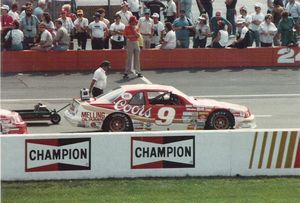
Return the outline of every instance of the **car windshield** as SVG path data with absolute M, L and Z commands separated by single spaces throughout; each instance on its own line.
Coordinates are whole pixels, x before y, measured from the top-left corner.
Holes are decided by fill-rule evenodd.
M 120 87 L 117 88 L 106 94 L 97 98 L 97 102 L 100 101 L 98 102 L 107 103 L 111 103 L 123 93 L 123 89 Z

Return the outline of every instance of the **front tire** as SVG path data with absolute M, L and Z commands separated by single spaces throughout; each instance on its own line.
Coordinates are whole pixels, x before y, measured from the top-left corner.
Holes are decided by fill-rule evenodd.
M 59 114 L 55 113 L 51 115 L 50 118 L 51 122 L 54 124 L 58 124 L 61 120 L 61 118 Z
M 229 112 L 224 110 L 220 110 L 212 113 L 207 119 L 205 129 L 212 130 L 233 129 L 235 125 L 235 121 L 234 116 Z
M 131 119 L 126 115 L 121 113 L 115 113 L 110 115 L 106 118 L 106 119 L 103 125 L 103 131 L 108 132 L 120 132 L 129 131 L 133 131 L 133 127 Z

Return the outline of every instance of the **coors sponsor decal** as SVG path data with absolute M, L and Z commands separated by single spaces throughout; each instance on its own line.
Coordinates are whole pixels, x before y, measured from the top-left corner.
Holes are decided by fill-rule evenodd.
M 131 169 L 137 169 L 160 168 L 195 168 L 195 140 L 194 136 L 163 136 L 159 137 L 131 137 Z
M 66 138 L 62 139 L 25 139 L 25 171 L 28 172 L 53 171 L 72 170 L 90 170 L 91 164 L 91 138 Z

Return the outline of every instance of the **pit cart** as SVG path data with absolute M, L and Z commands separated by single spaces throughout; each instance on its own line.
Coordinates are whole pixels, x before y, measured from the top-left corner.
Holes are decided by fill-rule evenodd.
M 45 120 L 49 120 L 54 124 L 58 124 L 61 120 L 61 116 L 57 113 L 59 112 L 68 106 L 69 106 L 69 104 L 58 111 L 54 110 L 49 110 L 44 104 L 38 103 L 38 104 L 34 106 L 34 109 L 18 110 L 14 110 L 12 111 L 18 112 L 24 121 L 36 121 Z

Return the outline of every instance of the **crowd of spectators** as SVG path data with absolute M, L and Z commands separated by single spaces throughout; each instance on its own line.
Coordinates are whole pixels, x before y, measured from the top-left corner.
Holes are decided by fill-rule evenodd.
M 71 13 L 71 6 L 67 4 L 63 5 L 58 19 L 52 20 L 51 15 L 47 10 L 45 0 L 39 0 L 35 8 L 29 1 L 24 5 L 12 4 L 11 6 L 1 5 L 1 50 L 9 50 L 13 51 L 24 50 L 31 50 L 46 51 L 51 50 L 62 51 L 74 49 L 74 40 L 77 40 L 78 50 L 85 50 L 89 37 L 91 41 L 92 50 L 101 49 L 122 49 L 127 45 L 123 32 L 131 16 L 135 16 L 138 21 L 137 26 L 141 42 L 139 46 L 145 49 L 151 49 L 200 48 L 212 47 L 219 48 L 230 47 L 234 48 L 284 46 L 298 45 L 296 36 L 300 36 L 300 0 L 267 0 L 268 11 L 262 11 L 261 3 L 255 3 L 252 8 L 242 7 L 236 12 L 237 0 L 225 0 L 226 16 L 222 15 L 221 11 L 213 12 L 213 0 L 200 0 L 201 14 L 194 23 L 191 19 L 191 0 L 181 0 L 181 10 L 177 13 L 177 2 L 173 0 L 162 2 L 158 0 L 149 0 L 142 6 L 139 0 L 128 0 L 121 3 L 119 11 L 115 13 L 113 23 L 106 19 L 106 11 L 102 7 L 95 11 L 92 23 L 86 18 L 84 10 L 78 9 L 75 13 Z M 193 45 L 189 46 L 192 38 Z M 164 18 L 160 17 L 163 12 Z M 236 39 L 230 41 L 231 37 Z

